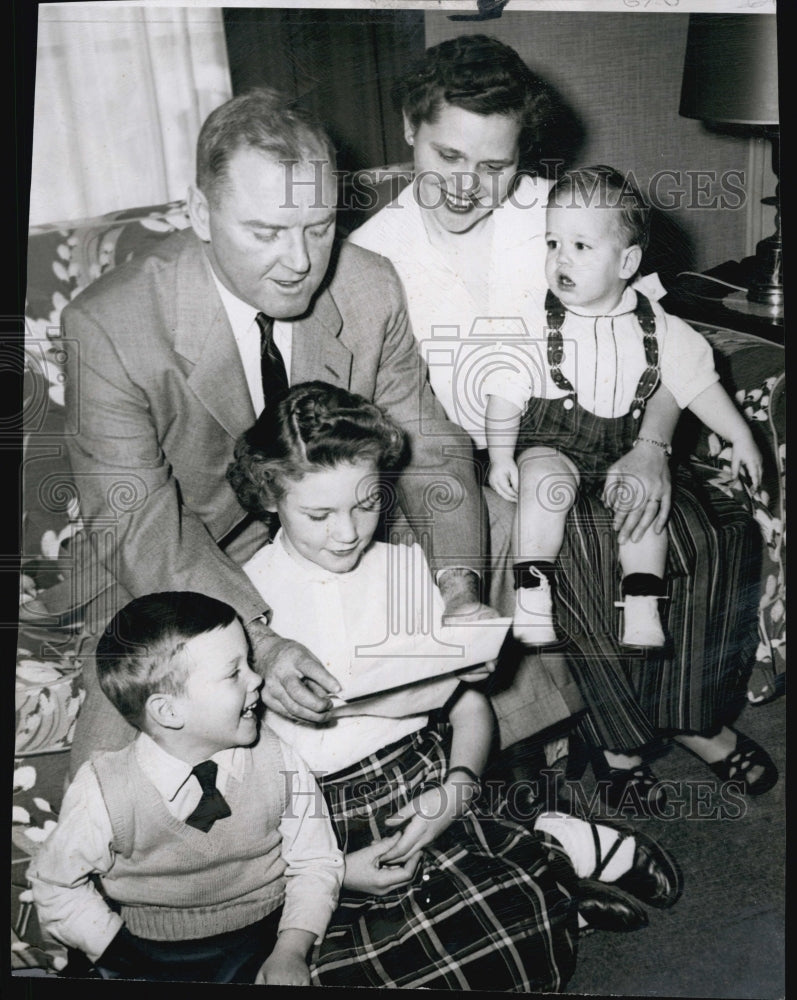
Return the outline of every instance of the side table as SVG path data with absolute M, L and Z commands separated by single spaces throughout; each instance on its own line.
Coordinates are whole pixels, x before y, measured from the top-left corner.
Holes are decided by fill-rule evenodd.
M 783 312 L 748 300 L 746 296 L 747 278 L 753 258 L 747 258 L 741 261 L 729 261 L 700 274 L 686 273 L 678 276 L 668 288 L 668 293 L 661 301 L 661 306 L 668 312 L 678 316 L 689 322 L 702 323 L 757 336 L 774 343 L 784 346 L 784 325 Z

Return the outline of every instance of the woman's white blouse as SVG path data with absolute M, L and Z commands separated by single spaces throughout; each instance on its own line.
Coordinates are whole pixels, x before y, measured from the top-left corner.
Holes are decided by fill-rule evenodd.
M 497 341 L 537 334 L 544 319 L 545 281 L 545 203 L 551 182 L 523 175 L 512 194 L 492 215 L 493 234 L 491 251 L 484 263 L 487 272 L 488 306 L 485 314 L 444 253 L 430 242 L 413 189 L 409 184 L 397 198 L 348 236 L 350 241 L 391 260 L 404 285 L 412 328 L 428 366 L 431 386 L 450 419 L 468 431 L 478 449 L 486 447 L 484 379 L 491 369 Z

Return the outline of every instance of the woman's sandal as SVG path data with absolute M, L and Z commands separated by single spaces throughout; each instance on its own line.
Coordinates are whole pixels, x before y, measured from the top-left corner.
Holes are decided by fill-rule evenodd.
M 597 782 L 602 788 L 602 796 L 607 806 L 617 811 L 633 810 L 646 816 L 661 817 L 666 804 L 666 796 L 663 788 L 649 766 L 643 763 L 628 769 L 610 766 L 602 750 L 598 749 L 592 754 L 592 767 Z
M 732 730 L 736 735 L 736 746 L 726 757 L 717 762 L 709 763 L 696 752 L 683 744 L 679 744 L 708 766 L 722 782 L 734 782 L 743 786 L 746 793 L 752 796 L 763 794 L 772 788 L 778 780 L 778 771 L 769 754 L 755 741 L 736 730 Z M 763 768 L 761 774 L 753 781 L 748 781 L 747 775 L 755 767 Z
M 606 806 L 616 811 L 631 809 L 638 815 L 660 818 L 666 805 L 666 795 L 657 778 L 647 765 L 643 764 L 630 769 L 614 768 L 610 766 L 602 750 L 588 745 L 580 736 L 571 733 L 565 784 L 579 781 L 585 772 L 587 765 L 591 764 L 601 797 Z M 583 819 L 590 819 L 580 808 L 573 811 Z

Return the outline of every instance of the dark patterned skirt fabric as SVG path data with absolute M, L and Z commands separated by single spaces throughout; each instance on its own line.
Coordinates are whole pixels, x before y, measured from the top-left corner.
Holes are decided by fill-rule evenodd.
M 344 891 L 324 939 L 314 954 L 311 972 L 313 983 L 327 986 L 449 989 L 518 992 L 562 990 L 575 970 L 578 919 L 572 897 L 573 871 L 560 848 L 543 836 L 481 810 L 453 823 L 424 853 L 412 882 L 380 897 Z M 349 769 L 320 780 L 342 849 L 351 852 L 386 834 L 383 819 L 407 803 L 427 782 L 441 779 L 446 769 L 447 736 L 436 728 L 428 728 L 382 750 Z
M 613 605 L 620 597 L 620 579 L 610 515 L 597 497 L 584 493 L 570 515 L 559 562 L 555 600 L 559 625 L 570 638 L 565 653 L 589 711 L 581 723 L 586 735 L 595 745 L 619 751 L 643 747 L 662 733 L 694 733 L 712 735 L 739 713 L 757 648 L 757 606 L 760 593 L 761 542 L 757 525 L 735 500 L 680 471 L 674 483 L 666 580 L 669 598 L 659 605 L 668 641 L 663 650 L 642 651 L 620 645 L 620 609 Z M 590 587 L 583 586 L 584 567 L 590 567 Z

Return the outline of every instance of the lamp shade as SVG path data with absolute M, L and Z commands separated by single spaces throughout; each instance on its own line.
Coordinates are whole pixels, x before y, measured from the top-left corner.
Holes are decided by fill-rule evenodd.
M 778 124 L 777 31 L 775 14 L 691 14 L 689 24 L 681 96 L 680 115 L 708 121 L 761 125 Z

